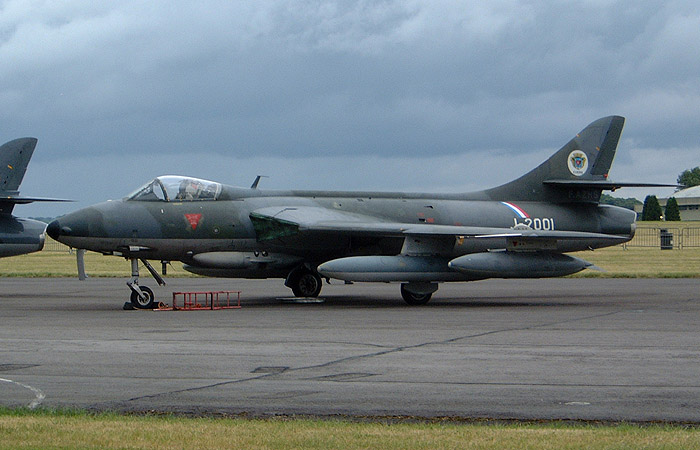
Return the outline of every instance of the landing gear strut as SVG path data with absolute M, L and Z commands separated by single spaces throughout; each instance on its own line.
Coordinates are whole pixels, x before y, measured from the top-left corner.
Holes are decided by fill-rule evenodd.
M 322 281 L 320 276 L 316 271 L 309 268 L 305 265 L 303 265 L 293 270 L 288 276 L 285 282 L 285 285 L 291 288 L 296 297 L 318 297 L 322 287 Z
M 132 305 L 138 309 L 152 309 L 155 305 L 155 297 L 153 291 L 149 288 L 145 286 L 140 286 L 138 282 L 139 276 L 139 268 L 138 264 L 139 260 L 135 258 L 130 258 L 132 277 L 127 283 L 127 284 L 131 290 L 130 300 Z M 158 273 L 150 264 L 146 259 L 139 259 L 161 287 L 166 284 L 162 277 Z

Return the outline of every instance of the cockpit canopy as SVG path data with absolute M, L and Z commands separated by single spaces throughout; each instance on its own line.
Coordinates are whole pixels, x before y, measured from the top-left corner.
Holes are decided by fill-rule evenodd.
M 222 190 L 222 185 L 219 183 L 201 179 L 181 176 L 174 176 L 171 175 L 158 177 L 141 187 L 127 197 L 127 200 L 134 201 L 159 201 L 172 202 L 189 201 L 216 200 L 219 196 Z

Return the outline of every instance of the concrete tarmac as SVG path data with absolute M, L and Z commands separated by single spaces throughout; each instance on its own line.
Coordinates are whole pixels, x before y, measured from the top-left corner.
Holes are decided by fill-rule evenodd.
M 388 416 L 508 419 L 562 419 L 620 421 L 660 421 L 700 423 L 700 279 L 597 279 L 493 280 L 443 285 L 426 307 L 408 307 L 402 302 L 397 284 L 324 285 L 323 303 L 284 303 L 292 294 L 279 280 L 168 279 L 168 286 L 152 289 L 167 304 L 172 291 L 242 290 L 242 309 L 214 311 L 122 311 L 129 293 L 124 279 L 6 279 L 0 279 L 0 405 L 11 406 L 79 407 L 95 410 L 152 411 L 205 414 Z

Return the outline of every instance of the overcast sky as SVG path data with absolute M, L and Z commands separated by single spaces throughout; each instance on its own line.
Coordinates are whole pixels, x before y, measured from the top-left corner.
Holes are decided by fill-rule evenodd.
M 458 192 L 487 188 L 510 180 L 539 164 L 594 119 L 613 114 L 628 118 L 610 179 L 673 183 L 682 170 L 700 165 L 700 7 L 696 1 L 380 1 L 199 1 L 97 2 L 92 0 L 40 1 L 0 1 L 0 141 L 31 135 L 40 139 L 21 189 L 23 195 L 63 197 L 78 200 L 72 204 L 34 204 L 15 208 L 20 216 L 54 216 L 110 198 L 119 198 L 161 173 L 190 175 L 248 187 L 257 174 L 269 175 L 260 188 L 383 190 Z M 619 190 L 615 195 L 644 197 L 646 190 Z M 662 197 L 673 190 L 656 190 Z

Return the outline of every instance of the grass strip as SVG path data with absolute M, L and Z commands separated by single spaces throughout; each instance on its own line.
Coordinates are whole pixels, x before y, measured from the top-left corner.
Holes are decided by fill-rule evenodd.
M 657 248 L 630 248 L 624 249 L 620 246 L 596 250 L 572 253 L 572 255 L 588 261 L 605 270 L 605 272 L 586 270 L 572 276 L 578 277 L 623 278 L 700 278 L 700 248 L 689 248 L 681 250 L 661 250 Z
M 366 449 L 371 448 L 394 449 L 498 449 L 507 448 L 530 449 L 609 449 L 655 449 L 700 448 L 700 429 L 671 425 L 599 425 L 552 423 L 541 424 L 419 423 L 360 422 L 337 420 L 290 419 L 190 418 L 175 416 L 123 415 L 112 413 L 95 414 L 76 411 L 37 411 L 0 409 L 0 449 L 122 449 L 126 448 L 155 449 L 187 448 L 196 449 L 221 448 L 270 449 Z

